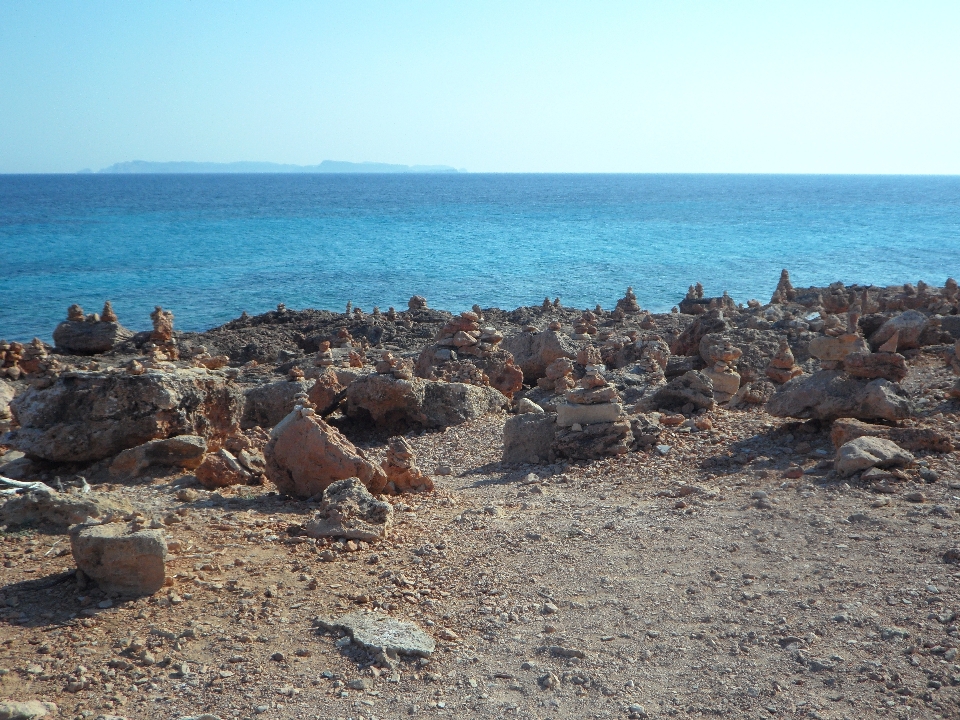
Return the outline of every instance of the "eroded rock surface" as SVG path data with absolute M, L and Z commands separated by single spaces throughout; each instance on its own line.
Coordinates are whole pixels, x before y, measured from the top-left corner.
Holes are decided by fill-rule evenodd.
M 71 532 L 71 548 L 76 565 L 88 577 L 94 580 L 103 591 L 132 595 L 147 595 L 155 593 L 163 587 L 165 580 L 165 560 L 167 552 L 167 545 L 162 532 L 158 530 L 133 530 L 124 523 L 110 523 L 99 525 L 83 525 L 75 527 Z
M 324 490 L 321 505 L 310 522 L 305 525 L 305 531 L 310 537 L 319 538 L 331 537 L 370 541 L 383 539 L 391 529 L 393 522 L 393 506 L 389 503 L 375 498 L 358 478 L 348 478 L 331 484 Z

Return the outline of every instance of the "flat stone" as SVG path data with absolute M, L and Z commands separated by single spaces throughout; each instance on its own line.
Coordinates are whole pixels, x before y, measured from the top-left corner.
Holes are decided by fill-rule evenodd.
M 557 403 L 557 424 L 562 427 L 568 427 L 576 423 L 583 425 L 614 422 L 622 415 L 623 407 L 621 403 L 606 403 L 594 405 L 586 405 L 567 403 Z
M 901 448 L 895 443 L 889 440 L 877 437 L 862 436 L 848 442 L 839 448 L 835 466 L 836 472 L 842 476 L 848 476 L 860 471 L 875 467 L 886 468 L 907 466 L 913 462 L 914 456 L 909 452 Z
M 376 653 L 382 652 L 388 656 L 398 654 L 429 658 L 435 649 L 435 640 L 414 623 L 404 621 L 379 613 L 358 611 L 344 615 L 334 620 L 317 620 L 320 626 L 328 629 L 345 631 L 351 636 L 354 642 Z
M 71 525 L 82 523 L 90 519 L 102 520 L 111 516 L 123 516 L 133 512 L 133 508 L 126 500 L 109 498 L 98 494 L 91 493 L 80 495 L 53 492 L 53 493 L 39 491 L 26 493 L 12 497 L 0 506 L 0 525 L 18 526 L 35 523 L 50 525 L 65 529 Z
M 125 524 L 113 523 L 104 525 L 78 526 L 71 531 L 71 549 L 78 568 L 95 581 L 103 591 L 136 595 L 152 594 L 163 587 L 165 579 L 165 562 L 167 547 L 162 531 L 156 530 L 143 530 L 130 532 Z
M 58 712 L 57 706 L 53 703 L 49 702 L 31 701 L 20 702 L 12 701 L 0 701 L 0 720 L 36 720 Z

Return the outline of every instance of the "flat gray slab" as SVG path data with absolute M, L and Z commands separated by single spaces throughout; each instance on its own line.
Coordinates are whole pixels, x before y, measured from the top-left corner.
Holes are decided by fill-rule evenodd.
M 334 620 L 321 620 L 319 624 L 330 629 L 339 629 L 348 633 L 356 643 L 376 652 L 382 651 L 388 655 L 397 654 L 411 655 L 428 658 L 436 648 L 434 639 L 414 623 L 403 621 L 380 613 L 366 612 L 353 612 Z

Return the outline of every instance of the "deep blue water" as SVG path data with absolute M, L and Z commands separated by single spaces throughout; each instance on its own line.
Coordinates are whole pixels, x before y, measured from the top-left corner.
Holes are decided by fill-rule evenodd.
M 432 306 L 458 311 L 474 304 L 512 308 L 560 295 L 565 305 L 610 307 L 630 284 L 644 307 L 664 311 L 679 301 L 689 284 L 700 280 L 710 295 L 728 290 L 735 300 L 769 299 L 782 267 L 790 268 L 795 284 L 928 282 L 939 285 L 949 276 L 960 276 L 960 177 L 670 175 L 368 175 L 0 176 L 0 338 L 27 340 L 37 335 L 46 340 L 74 301 L 93 313 L 111 298 L 122 323 L 135 330 L 149 328 L 149 313 L 157 303 L 174 311 L 178 330 L 203 330 L 247 312 L 254 314 L 276 307 L 343 309 L 348 299 L 368 312 L 373 306 L 405 308 L 409 295 L 424 294 Z

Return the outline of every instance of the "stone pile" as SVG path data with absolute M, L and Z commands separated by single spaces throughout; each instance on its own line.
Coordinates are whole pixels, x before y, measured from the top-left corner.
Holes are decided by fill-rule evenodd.
M 700 355 L 707 367 L 702 372 L 712 383 L 715 402 L 726 403 L 736 394 L 740 387 L 741 377 L 734 369 L 734 365 L 743 353 L 741 349 L 733 346 L 731 342 L 721 335 L 713 334 L 707 334 L 702 339 L 700 345 Z
M 576 382 L 573 376 L 574 364 L 572 360 L 564 356 L 553 361 L 546 369 L 546 373 L 545 377 L 539 378 L 537 382 L 538 387 L 545 390 L 558 393 L 564 392 L 575 387 Z
M 17 380 L 26 375 L 54 377 L 59 374 L 61 367 L 59 362 L 56 358 L 49 355 L 48 347 L 37 337 L 27 345 L 17 342 L 8 342 L 0 339 L 0 378 L 6 377 L 12 380 Z
M 623 408 L 617 389 L 606 380 L 601 366 L 589 365 L 576 387 L 565 394 L 566 402 L 557 404 L 557 430 L 553 445 L 553 451 L 560 456 L 583 459 L 592 459 L 623 454 L 629 451 L 632 442 L 631 425 L 628 419 L 622 418 Z
M 423 473 L 417 466 L 414 451 L 406 439 L 401 436 L 395 436 L 389 440 L 386 458 L 382 465 L 387 478 L 385 491 L 394 494 L 398 494 L 406 492 L 423 492 L 432 490 L 434 486 L 431 478 Z
M 75 304 L 68 308 L 67 320 L 59 324 L 53 334 L 57 351 L 64 354 L 77 355 L 92 355 L 111 351 L 118 342 L 134 337 L 134 333 L 121 326 L 110 302 L 106 301 L 100 314 L 93 313 L 86 315 L 81 307 Z
M 331 343 L 328 341 L 324 341 L 319 344 L 319 348 L 315 360 L 315 365 L 318 367 L 329 367 L 334 365 L 335 361 L 331 347 Z
M 598 334 L 598 319 L 597 314 L 586 309 L 574 323 L 574 338 L 580 340 L 589 340 L 593 336 Z
M 375 366 L 376 373 L 380 375 L 388 375 L 398 380 L 411 380 L 414 376 L 414 368 L 413 361 L 408 358 L 401 358 L 395 357 L 390 351 L 385 351 Z
M 626 291 L 625 296 L 617 301 L 615 311 L 619 311 L 623 315 L 636 314 L 642 312 L 632 287 L 628 287 Z
M 782 338 L 776 354 L 771 359 L 770 363 L 766 369 L 766 376 L 779 385 L 787 382 L 793 378 L 802 374 L 802 370 L 796 363 L 794 355 L 786 338 Z
M 680 303 L 678 308 L 680 313 L 691 315 L 701 315 L 711 310 L 724 309 L 732 310 L 736 309 L 736 305 L 725 290 L 721 297 L 705 297 L 703 285 L 699 282 L 690 286 L 685 297 Z
M 408 309 L 411 311 L 419 310 L 423 310 L 428 308 L 426 297 L 415 295 L 409 299 L 408 304 Z
M 783 304 L 793 302 L 796 298 L 797 294 L 792 284 L 789 273 L 787 269 L 783 269 L 777 286 L 771 299 L 770 304 Z
M 163 310 L 159 304 L 150 315 L 153 325 L 153 329 L 149 337 L 149 342 L 144 344 L 143 349 L 153 361 L 170 361 L 179 359 L 179 349 L 174 334 L 174 316 L 172 312 Z
M 321 504 L 314 516 L 305 526 L 305 532 L 309 537 L 320 538 L 333 537 L 364 541 L 374 541 L 384 539 L 393 525 L 393 508 L 390 503 L 376 499 L 358 478 L 352 477 L 331 483 L 322 493 Z

